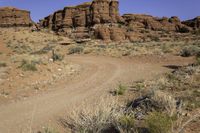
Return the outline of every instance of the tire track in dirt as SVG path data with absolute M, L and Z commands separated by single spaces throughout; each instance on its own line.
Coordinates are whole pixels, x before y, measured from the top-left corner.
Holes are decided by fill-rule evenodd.
M 189 58 L 187 59 L 179 57 L 168 58 L 164 60 L 162 59 L 153 59 L 151 60 L 147 58 L 129 58 L 119 59 L 108 57 L 82 56 L 68 56 L 67 60 L 80 65 L 85 69 L 81 73 L 79 78 L 72 81 L 68 83 L 63 83 L 58 86 L 55 90 L 48 92 L 44 94 L 38 94 L 37 96 L 29 97 L 28 99 L 0 106 L 0 133 L 27 133 L 36 132 L 37 129 L 44 125 L 47 125 L 53 123 L 66 112 L 70 110 L 73 105 L 78 104 L 85 100 L 91 100 L 100 98 L 102 95 L 106 95 L 110 89 L 115 87 L 119 82 L 128 83 L 139 80 L 152 78 L 166 72 L 170 70 L 162 66 L 169 65 L 184 65 L 193 61 Z

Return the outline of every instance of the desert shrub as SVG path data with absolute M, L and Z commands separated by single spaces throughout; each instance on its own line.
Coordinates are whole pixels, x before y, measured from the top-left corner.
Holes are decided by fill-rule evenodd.
M 169 53 L 173 51 L 171 50 L 169 45 L 168 47 L 166 44 L 165 44 L 161 46 L 161 48 L 164 53 Z
M 136 119 L 144 119 L 148 114 L 156 111 L 157 112 L 163 112 L 167 114 L 167 115 L 172 117 L 173 116 L 177 116 L 178 113 L 181 112 L 181 107 L 183 106 L 175 104 L 178 102 L 172 97 L 172 96 L 167 93 L 162 92 L 158 90 L 149 91 L 143 90 L 141 92 L 142 94 L 143 95 L 133 100 L 127 104 L 127 108 L 132 111 Z
M 13 51 L 14 52 L 21 54 L 31 52 L 32 50 L 30 46 L 22 45 L 24 44 L 11 44 L 7 47 L 11 47 L 11 48 Z
M 200 35 L 200 30 L 196 30 L 192 32 L 194 33 L 192 34 L 199 35 Z
M 196 56 L 196 64 L 199 65 L 200 65 L 200 51 Z
M 195 56 L 199 54 L 200 54 L 200 47 L 193 45 L 192 46 L 188 46 L 183 48 L 180 53 L 180 55 L 184 57 Z
M 193 91 L 193 95 L 192 93 L 191 96 L 186 96 L 188 95 L 180 97 L 183 101 L 185 104 L 185 106 L 187 110 L 191 110 L 195 109 L 200 108 L 200 97 L 198 96 L 199 92 Z
M 84 48 L 80 46 L 77 46 L 69 48 L 69 50 L 68 54 L 82 53 L 84 49 Z
M 65 126 L 70 127 L 73 131 L 77 132 L 90 133 L 99 133 L 108 130 L 116 131 L 119 130 L 117 124 L 118 126 L 119 121 L 118 121 L 121 116 L 123 116 L 123 111 L 119 109 L 115 101 L 109 100 L 104 99 L 97 104 L 92 106 L 92 107 L 83 105 L 85 106 L 80 110 L 74 110 L 68 119 L 62 122 Z
M 45 128 L 43 132 L 39 131 L 38 133 L 60 133 L 54 129 L 49 128 Z
M 122 56 L 127 56 L 131 55 L 131 52 L 129 51 L 124 51 L 122 54 Z
M 8 65 L 4 62 L 0 62 L 0 67 L 6 67 Z
M 200 65 L 200 57 L 196 57 L 196 61 L 197 65 Z
M 189 33 L 191 31 L 187 28 L 185 27 L 181 27 L 183 28 L 180 28 L 179 32 L 184 33 Z
M 50 46 L 48 45 L 44 47 L 43 48 L 37 51 L 32 53 L 33 54 L 45 54 L 52 50 L 53 48 L 53 46 Z
M 128 133 L 132 131 L 132 132 L 136 131 L 135 123 L 135 119 L 133 115 L 129 114 L 131 115 L 124 115 L 120 117 L 118 121 L 119 121 L 118 124 L 119 122 L 119 127 L 120 131 L 124 133 Z
M 64 59 L 64 55 L 59 54 L 54 52 L 54 49 L 52 52 L 52 57 L 53 61 L 62 61 Z
M 118 95 L 122 95 L 126 92 L 127 88 L 127 87 L 121 84 L 120 83 L 118 87 L 115 91 L 115 94 Z
M 90 48 L 85 48 L 83 52 L 84 54 L 88 54 L 93 52 L 94 49 Z
M 153 112 L 155 113 L 150 114 L 145 121 L 145 122 L 150 133 L 168 133 L 172 130 L 173 122 L 171 117 L 166 114 L 158 112 Z
M 106 47 L 106 45 L 100 44 L 102 45 L 97 45 L 98 49 L 99 48 L 105 49 Z
M 37 65 L 37 63 L 33 61 L 22 60 L 22 64 L 21 62 L 20 68 L 24 71 L 37 71 L 36 63 Z
M 64 39 L 62 38 L 58 38 L 57 41 L 64 41 Z
M 142 82 L 138 82 L 135 86 L 136 89 L 139 90 L 143 89 L 145 86 L 146 85 Z
M 155 105 L 161 109 L 163 110 L 161 111 L 166 111 L 166 113 L 170 116 L 172 116 L 176 114 L 177 113 L 177 109 L 176 100 L 169 94 L 168 93 L 157 90 L 155 90 L 154 89 L 153 94 L 151 98 L 157 105 Z
M 160 41 L 160 38 L 158 36 L 154 36 L 150 35 L 149 38 L 150 36 L 151 40 L 156 42 Z

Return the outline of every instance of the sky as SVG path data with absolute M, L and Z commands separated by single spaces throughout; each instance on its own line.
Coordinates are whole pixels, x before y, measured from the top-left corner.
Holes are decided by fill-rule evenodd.
M 166 17 L 177 16 L 182 20 L 185 20 L 195 18 L 196 16 L 200 16 L 200 0 L 119 0 L 120 4 L 120 13 L 121 15 L 126 13 L 145 14 L 161 17 L 166 16 Z M 3 6 L 12 6 L 16 7 L 20 9 L 23 9 L 31 11 L 31 15 L 32 19 L 36 22 L 40 19 L 41 19 L 51 14 L 57 10 L 62 9 L 66 6 L 70 6 L 80 4 L 84 2 L 88 2 L 92 0 L 0 0 L 0 7 Z

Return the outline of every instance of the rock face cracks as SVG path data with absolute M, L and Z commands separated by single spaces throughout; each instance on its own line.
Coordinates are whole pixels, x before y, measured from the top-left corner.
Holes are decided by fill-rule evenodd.
M 39 23 L 41 27 L 48 28 L 61 34 L 65 34 L 74 38 L 89 38 L 92 36 L 103 39 L 117 38 L 115 37 L 111 37 L 113 36 L 112 32 L 116 30 L 116 26 L 113 30 L 109 25 L 112 24 L 123 23 L 124 19 L 120 16 L 118 10 L 119 12 L 118 6 L 119 8 L 119 2 L 115 0 L 95 0 L 92 2 L 84 3 L 80 5 L 72 7 L 66 7 L 62 10 L 57 11 L 53 14 L 48 16 L 42 20 L 41 19 Z M 119 29 L 117 31 L 121 32 Z M 107 25 L 108 26 L 103 26 L 103 25 Z
M 189 20 L 182 23 L 179 18 L 175 16 L 170 18 L 165 17 L 161 18 L 154 17 L 149 15 L 137 14 L 126 14 L 120 17 L 119 10 L 119 2 L 116 0 L 93 0 L 92 2 L 84 3 L 80 5 L 71 7 L 66 7 L 62 10 L 57 11 L 51 15 L 50 15 L 43 19 L 39 23 L 40 27 L 44 28 L 48 28 L 60 34 L 69 36 L 75 39 L 83 39 L 87 38 L 107 40 L 118 41 L 122 41 L 126 40 L 133 41 L 143 40 L 147 38 L 145 33 L 149 32 L 151 36 L 155 34 L 154 32 L 160 32 L 160 31 L 164 32 L 183 33 L 187 33 L 195 29 L 195 30 L 200 28 L 199 19 L 197 18 L 193 20 Z
M 24 27 L 28 27 L 32 26 L 33 22 L 30 17 L 30 12 L 25 10 L 21 10 L 13 7 L 4 7 L 0 8 L 0 27 L 19 27 L 17 26 Z
M 170 18 L 165 17 L 161 18 L 155 17 L 149 15 L 139 14 L 125 14 L 120 17 L 119 10 L 119 1 L 115 0 L 94 0 L 91 2 L 87 2 L 80 5 L 68 7 L 63 7 L 65 9 L 59 10 L 52 14 L 39 21 L 37 28 L 46 28 L 55 32 L 61 35 L 67 36 L 76 39 L 99 39 L 107 41 L 147 41 L 160 39 L 166 38 L 166 39 L 174 37 L 176 38 L 181 35 L 183 35 L 179 33 L 189 33 L 195 31 L 200 31 L 200 17 L 194 18 L 194 19 L 181 22 L 181 21 L 178 17 L 174 16 Z M 6 7 L 4 8 L 0 8 L 0 27 L 27 26 L 35 25 L 31 20 L 29 11 L 21 10 L 14 8 Z

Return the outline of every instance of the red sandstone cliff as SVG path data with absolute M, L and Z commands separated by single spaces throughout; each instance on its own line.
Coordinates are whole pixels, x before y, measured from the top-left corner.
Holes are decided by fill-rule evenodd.
M 27 27 L 32 25 L 33 23 L 33 22 L 30 17 L 30 12 L 25 10 L 21 10 L 13 7 L 1 7 L 0 10 L 0 27 L 7 27 L 20 26 Z

